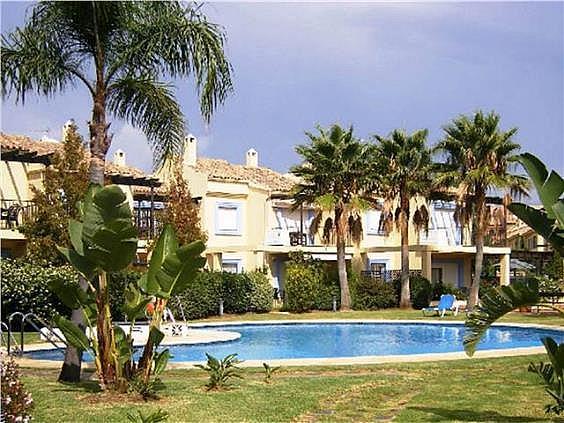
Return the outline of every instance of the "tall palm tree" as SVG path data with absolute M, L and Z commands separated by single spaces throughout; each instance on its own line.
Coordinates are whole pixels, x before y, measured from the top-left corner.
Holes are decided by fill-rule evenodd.
M 294 192 L 294 205 L 310 204 L 315 205 L 318 211 L 312 223 L 311 232 L 316 233 L 322 222 L 325 213 L 329 212 L 333 216 L 327 218 L 323 224 L 323 238 L 328 243 L 334 238 L 336 243 L 338 271 L 341 295 L 340 309 L 343 311 L 351 309 L 351 300 L 346 267 L 345 251 L 347 235 L 358 243 L 362 235 L 361 211 L 368 205 L 368 196 L 371 191 L 371 146 L 354 137 L 352 127 L 346 130 L 335 124 L 328 129 L 317 126 L 318 134 L 306 133 L 310 144 L 296 146 L 296 151 L 303 159 L 302 164 L 292 167 L 291 172 L 301 179 Z
M 91 182 L 103 185 L 105 158 L 113 138 L 108 131 L 109 126 L 108 115 L 125 120 L 145 133 L 154 151 L 155 164 L 159 164 L 168 156 L 181 150 L 184 133 L 184 118 L 170 84 L 163 81 L 165 77 L 194 77 L 203 117 L 208 121 L 217 106 L 224 101 L 232 87 L 230 66 L 224 52 L 225 35 L 221 27 L 211 22 L 192 4 L 186 6 L 179 2 L 49 2 L 35 4 L 25 25 L 2 37 L 1 56 L 2 95 L 14 94 L 17 101 L 24 102 L 27 94 L 33 92 L 49 97 L 77 85 L 85 87 L 92 100 L 93 108 L 89 124 L 90 146 L 89 176 Z M 73 348 L 68 348 L 60 380 L 77 381 L 80 376 L 81 355 Z M 73 311 L 73 322 L 83 324 L 81 311 Z M 101 290 L 101 302 L 105 293 Z
M 480 279 L 483 265 L 484 236 L 487 224 L 486 195 L 492 190 L 508 191 L 513 195 L 527 194 L 528 180 L 523 176 L 512 173 L 512 166 L 518 159 L 517 153 L 520 146 L 512 140 L 518 128 L 512 128 L 507 131 L 500 130 L 500 116 L 494 112 L 486 114 L 479 110 L 472 116 L 460 116 L 443 128 L 445 133 L 444 139 L 437 144 L 437 151 L 445 155 L 446 162 L 442 164 L 442 169 L 437 179 L 440 184 L 452 187 L 455 193 L 456 206 L 455 217 L 464 227 L 472 223 L 476 250 L 474 272 L 467 308 L 472 309 L 478 304 Z
M 383 170 L 379 176 L 379 192 L 384 201 L 383 211 L 381 217 L 386 232 L 390 232 L 395 221 L 395 226 L 399 229 L 401 238 L 401 285 L 400 308 L 407 308 L 411 306 L 410 299 L 409 268 L 409 225 L 410 217 L 417 229 L 427 226 L 429 214 L 425 202 L 425 197 L 429 195 L 434 185 L 432 176 L 433 172 L 432 151 L 426 144 L 428 132 L 426 129 L 409 134 L 401 130 L 394 130 L 388 137 L 374 136 L 376 143 L 376 152 L 375 159 L 380 162 L 379 166 Z M 412 201 L 415 201 L 415 212 L 411 214 Z M 417 203 L 423 198 L 422 204 Z

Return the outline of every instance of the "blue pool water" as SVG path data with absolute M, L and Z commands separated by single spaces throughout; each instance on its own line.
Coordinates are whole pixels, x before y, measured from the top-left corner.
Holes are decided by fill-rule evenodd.
M 463 325 L 449 324 L 398 323 L 300 323 L 290 324 L 231 325 L 215 327 L 210 326 L 206 329 L 233 331 L 241 333 L 241 338 L 233 341 L 199 345 L 180 345 L 168 346 L 173 356 L 172 361 L 205 361 L 205 353 L 220 357 L 236 352 L 242 360 L 262 360 L 275 359 L 349 357 L 375 355 L 403 355 L 427 353 L 439 353 L 463 351 L 462 342 L 465 330 Z M 495 326 L 489 329 L 479 346 L 478 350 L 541 346 L 540 337 L 551 336 L 558 342 L 564 342 L 564 331 L 532 328 L 501 326 Z M 61 351 L 50 350 L 28 353 L 33 358 L 61 360 L 62 356 Z

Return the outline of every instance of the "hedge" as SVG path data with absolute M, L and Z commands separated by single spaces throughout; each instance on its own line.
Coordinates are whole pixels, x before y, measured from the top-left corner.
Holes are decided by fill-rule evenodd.
M 388 282 L 383 281 L 379 279 L 362 276 L 357 278 L 352 291 L 353 308 L 356 310 L 376 310 L 386 308 L 398 307 L 399 302 L 394 285 Z
M 182 294 L 171 300 L 170 305 L 171 310 L 176 318 L 182 318 L 183 311 L 185 318 L 191 320 L 217 315 L 219 311 L 219 301 L 223 299 L 225 313 L 268 312 L 272 309 L 273 295 L 272 287 L 267 277 L 262 273 L 257 271 L 237 274 L 225 272 L 201 272 L 192 285 Z
M 31 312 L 43 319 L 49 321 L 57 313 L 70 317 L 70 310 L 59 301 L 58 297 L 48 289 L 50 281 L 59 280 L 69 285 L 78 283 L 78 274 L 69 266 L 52 266 L 45 263 L 33 263 L 20 260 L 2 259 L 0 265 L 2 280 L 2 301 L 1 320 L 6 322 L 11 313 L 18 311 L 25 313 Z
M 433 296 L 433 289 L 430 281 L 422 276 L 415 275 L 409 277 L 410 283 L 410 296 L 413 309 L 421 309 L 429 306 Z M 393 285 L 398 299 L 401 297 L 401 279 L 398 278 L 393 281 Z

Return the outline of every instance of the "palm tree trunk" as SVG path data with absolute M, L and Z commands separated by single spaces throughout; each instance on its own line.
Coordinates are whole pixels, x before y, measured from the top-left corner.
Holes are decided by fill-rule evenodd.
M 485 204 L 485 194 L 481 194 L 477 196 L 476 213 L 477 216 L 476 221 L 475 242 L 476 248 L 475 264 L 474 269 L 474 275 L 468 300 L 468 310 L 471 311 L 479 303 L 479 292 L 480 282 L 483 264 L 484 231 L 485 217 L 485 212 L 484 208 Z
M 347 275 L 345 253 L 345 225 L 343 221 L 343 211 L 340 209 L 335 209 L 336 237 L 337 262 L 341 297 L 340 311 L 347 311 L 351 309 L 351 301 Z
M 92 115 L 92 120 L 89 125 L 90 139 L 90 159 L 89 168 L 90 182 L 95 184 L 104 185 L 105 157 L 111 143 L 111 137 L 107 135 L 108 125 L 106 123 L 106 92 L 103 83 L 103 75 L 100 69 L 97 73 L 96 95 L 94 99 L 94 105 Z M 67 346 L 63 365 L 58 380 L 68 382 L 79 382 L 80 378 L 82 359 L 82 352 L 78 351 L 75 347 Z M 80 309 L 72 310 L 71 321 L 84 331 L 85 325 L 83 313 Z M 89 283 L 81 276 L 79 278 L 79 285 L 86 292 Z M 104 307 L 101 303 L 102 308 L 98 308 L 98 314 L 102 313 L 105 317 Z M 104 324 L 101 326 L 108 326 Z
M 409 274 L 410 270 L 409 261 L 409 224 L 408 226 L 409 218 L 409 199 L 405 195 L 401 194 L 400 199 L 401 215 L 400 220 L 401 252 L 401 285 L 400 304 L 400 308 L 406 309 L 411 307 Z

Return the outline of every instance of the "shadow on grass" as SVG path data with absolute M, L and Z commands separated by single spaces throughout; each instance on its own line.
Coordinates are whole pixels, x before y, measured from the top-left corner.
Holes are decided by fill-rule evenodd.
M 97 393 L 101 392 L 100 386 L 97 381 L 93 380 L 85 380 L 77 383 L 63 382 L 59 382 L 59 387 L 53 391 L 66 392 L 75 392 L 80 391 L 86 393 Z
M 495 411 L 484 411 L 482 412 L 473 410 L 461 409 L 451 409 L 416 406 L 407 407 L 407 409 L 433 414 L 438 417 L 442 417 L 446 421 L 458 421 L 481 422 L 520 422 L 543 421 L 550 421 L 550 418 L 538 418 L 533 421 L 530 417 L 520 416 L 510 416 L 501 414 Z

